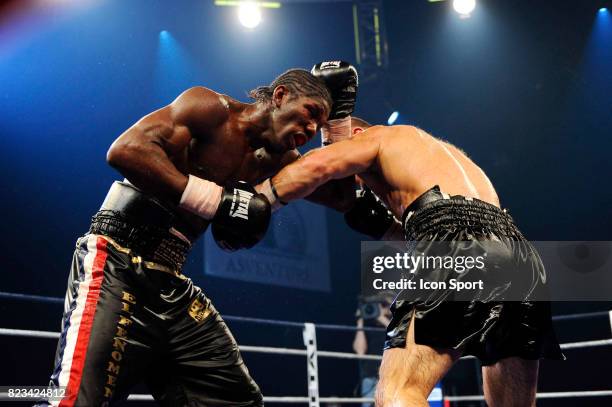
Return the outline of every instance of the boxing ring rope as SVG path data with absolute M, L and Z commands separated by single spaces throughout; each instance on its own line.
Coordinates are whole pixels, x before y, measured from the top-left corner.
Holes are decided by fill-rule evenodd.
M 239 345 L 240 351 L 245 352 L 305 356 L 308 360 L 307 369 L 309 397 L 291 396 L 268 396 L 263 398 L 266 403 L 307 403 L 311 407 L 318 407 L 321 402 L 345 404 L 370 403 L 375 401 L 371 398 L 329 397 L 318 397 L 318 371 L 316 362 L 318 357 L 360 360 L 383 360 L 381 355 L 358 355 L 353 353 L 318 350 L 316 346 L 316 330 L 355 331 L 359 330 L 376 331 L 385 331 L 381 328 L 359 327 L 342 325 L 303 323 L 289 321 L 233 316 L 223 316 L 225 320 L 298 328 L 303 329 L 304 343 L 306 349 Z M 599 390 L 595 391 L 547 392 L 537 393 L 537 398 L 545 399 L 550 398 L 583 397 L 603 397 L 612 396 L 612 390 Z M 60 337 L 60 332 L 0 328 L 0 336 L 7 336 L 56 339 Z M 0 292 L 0 298 L 8 299 L 61 304 L 65 301 L 61 298 L 3 292 Z M 612 338 L 606 339 L 575 342 L 560 344 L 561 349 L 575 349 L 599 347 L 612 345 Z M 612 311 L 606 311 L 564 315 L 552 317 L 558 321 L 609 316 L 612 328 Z M 445 396 L 442 400 L 451 402 L 472 401 L 484 401 L 484 395 L 467 395 L 465 396 Z M 153 396 L 142 394 L 129 395 L 128 400 L 137 401 L 153 401 Z M 475 359 L 472 355 L 460 359 Z

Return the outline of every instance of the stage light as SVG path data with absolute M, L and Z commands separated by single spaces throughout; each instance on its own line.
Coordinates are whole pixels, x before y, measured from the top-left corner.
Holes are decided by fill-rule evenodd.
M 464 16 L 469 15 L 475 8 L 476 4 L 476 0 L 453 0 L 453 7 L 455 11 Z
M 599 9 L 599 13 L 605 13 L 609 10 L 605 7 L 603 7 Z
M 393 111 L 395 112 L 392 112 L 387 121 L 388 125 L 393 125 L 397 120 L 399 116 L 399 112 L 397 111 Z
M 260 24 L 261 20 L 261 14 L 260 7 L 256 3 L 252 2 L 245 2 L 240 4 L 238 10 L 238 14 L 239 20 L 244 27 L 249 28 L 254 28 Z

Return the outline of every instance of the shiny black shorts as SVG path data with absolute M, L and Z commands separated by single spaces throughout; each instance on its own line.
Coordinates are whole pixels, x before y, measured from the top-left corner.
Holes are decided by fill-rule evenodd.
M 51 377 L 51 386 L 66 386 L 66 395 L 61 406 L 105 406 L 126 398 L 135 384 L 144 381 L 158 404 L 165 406 L 258 406 L 263 404 L 260 390 L 249 374 L 241 357 L 237 344 L 223 320 L 208 298 L 185 276 L 155 263 L 149 263 L 102 235 L 88 234 L 77 241 L 68 285 L 61 334 L 57 349 L 55 368 Z
M 485 365 L 493 364 L 503 358 L 514 356 L 530 359 L 550 358 L 564 359 L 552 326 L 550 303 L 539 301 L 452 301 L 442 300 L 432 301 L 404 300 L 401 291 L 391 308 L 392 319 L 388 327 L 385 348 L 405 348 L 409 325 L 414 315 L 415 342 L 433 347 L 460 350 L 463 355 L 474 355 Z M 540 288 L 545 287 L 545 274 L 541 260 L 530 244 L 522 235 L 507 212 L 485 202 L 460 196 L 448 197 L 436 186 L 423 194 L 406 209 L 403 221 L 407 241 L 415 242 L 422 241 L 485 241 L 490 240 L 506 242 L 515 249 L 518 242 L 534 255 L 521 255 L 519 261 L 525 263 L 526 268 L 540 270 L 529 283 Z

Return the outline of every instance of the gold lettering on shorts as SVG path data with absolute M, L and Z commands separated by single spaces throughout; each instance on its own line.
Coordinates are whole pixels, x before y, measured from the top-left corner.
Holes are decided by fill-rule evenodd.
M 107 372 L 113 373 L 116 375 L 118 375 L 120 369 L 120 365 L 119 364 L 115 364 L 113 361 L 109 361 L 108 367 L 107 368 Z
M 108 375 L 107 376 L 107 385 L 113 386 L 117 385 L 116 384 L 117 377 L 116 376 Z
M 127 336 L 127 330 L 119 326 L 117 326 L 117 329 L 116 336 L 121 337 L 123 337 Z
M 122 300 L 125 301 L 126 301 L 132 304 L 136 304 L 136 297 L 131 294 L 127 292 L 123 291 L 122 296 Z
M 111 356 L 114 360 L 118 362 L 121 361 L 123 356 L 121 352 L 117 351 L 113 351 L 111 354 Z
M 205 305 L 201 303 L 196 297 L 189 307 L 188 313 L 196 322 L 201 323 L 210 315 L 211 311 L 209 305 L 210 304 L 207 300 Z
M 126 343 L 122 338 L 115 337 L 114 339 L 113 337 L 113 348 L 114 348 L 123 352 L 125 351 Z
M 123 311 L 127 313 L 132 314 L 132 312 L 130 308 L 130 304 L 126 302 L 122 302 L 122 311 Z
M 104 397 L 110 399 L 113 395 L 117 382 L 122 360 L 128 343 L 125 338 L 128 336 L 128 328 L 134 323 L 130 318 L 132 311 L 131 306 L 136 304 L 136 297 L 132 294 L 122 290 L 121 303 L 121 309 L 118 321 L 116 327 L 116 334 L 113 338 L 112 347 L 114 349 L 111 353 L 107 369 L 106 384 L 104 388 Z

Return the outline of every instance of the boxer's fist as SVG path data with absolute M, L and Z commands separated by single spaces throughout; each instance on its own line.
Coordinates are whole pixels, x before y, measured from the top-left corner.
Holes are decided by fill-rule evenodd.
M 358 232 L 379 240 L 384 236 L 395 223 L 395 219 L 393 215 L 387 208 L 373 193 L 368 187 L 357 191 L 357 197 L 353 207 L 345 213 L 344 217 L 346 222 L 349 227 Z
M 347 62 L 341 61 L 327 61 L 316 64 L 310 72 L 315 76 L 323 79 L 330 92 L 334 102 L 328 119 L 331 120 L 344 118 L 351 115 L 354 109 L 358 85 L 358 76 L 356 68 Z
M 271 214 L 271 207 L 266 197 L 262 194 L 257 193 L 251 185 L 242 181 L 225 187 L 222 194 L 221 201 L 212 222 L 212 234 L 217 244 L 223 249 L 229 251 L 252 247 L 263 238 L 269 225 Z

